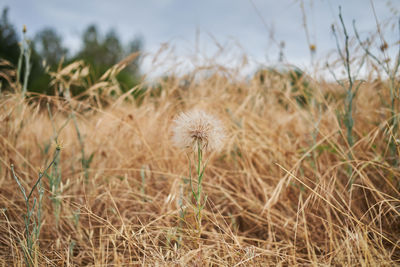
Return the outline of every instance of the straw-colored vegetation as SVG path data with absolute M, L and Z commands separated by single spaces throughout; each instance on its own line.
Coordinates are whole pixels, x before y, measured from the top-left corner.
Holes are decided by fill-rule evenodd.
M 91 266 L 265 266 L 326 265 L 349 266 L 386 266 L 400 264 L 400 194 L 399 145 L 397 129 L 398 98 L 391 94 L 391 84 L 398 88 L 398 80 L 385 78 L 373 79 L 367 77 L 351 100 L 350 116 L 355 123 L 348 132 L 349 81 L 345 79 L 341 85 L 314 80 L 305 76 L 293 83 L 293 74 L 260 71 L 251 79 L 237 78 L 237 71 L 215 66 L 207 74 L 200 68 L 184 76 L 171 75 L 152 84 L 144 83 L 121 95 L 114 76 L 123 65 L 117 65 L 92 85 L 87 79 L 87 66 L 81 62 L 75 62 L 52 73 L 52 86 L 56 86 L 59 97 L 26 93 L 30 97 L 23 97 L 23 86 L 15 82 L 15 71 L 3 72 L 14 89 L 0 94 L 0 266 Z M 201 215 L 201 236 L 196 219 L 197 208 L 189 183 L 188 156 L 171 141 L 173 120 L 180 113 L 194 108 L 202 109 L 218 117 L 224 125 L 226 137 L 222 151 L 207 154 L 208 161 L 202 181 L 202 193 L 207 199 Z M 69 93 L 73 86 L 86 86 L 87 90 L 82 94 L 74 96 Z M 30 199 L 24 198 L 20 188 L 25 188 L 26 195 L 33 189 Z M 27 212 L 27 202 L 31 213 L 28 220 L 23 217 Z M 353 144 L 348 143 L 350 133 Z M 33 188 L 40 176 L 42 180 Z

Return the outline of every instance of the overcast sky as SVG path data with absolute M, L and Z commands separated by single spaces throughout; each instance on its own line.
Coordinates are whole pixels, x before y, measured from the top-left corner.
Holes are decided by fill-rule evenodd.
M 240 62 L 242 54 L 246 54 L 253 65 L 262 64 L 272 64 L 279 59 L 278 43 L 285 41 L 284 55 L 287 61 L 302 67 L 310 65 L 310 56 L 303 21 L 300 0 L 175 0 L 108 0 L 2 0 L 2 7 L 9 6 L 9 18 L 20 30 L 25 23 L 31 35 L 46 26 L 54 27 L 64 38 L 64 44 L 72 51 L 78 50 L 80 45 L 80 37 L 86 26 L 93 23 L 98 25 L 102 33 L 114 28 L 125 43 L 136 36 L 143 36 L 145 52 L 155 53 L 164 43 L 169 43 L 173 50 L 174 59 L 181 60 L 198 58 L 221 61 L 225 64 Z M 341 5 L 346 23 L 352 32 L 351 21 L 355 19 L 360 31 L 365 33 L 376 28 L 371 2 L 367 0 L 304 0 L 304 9 L 311 43 L 316 45 L 316 58 L 323 59 L 329 51 L 336 48 L 330 25 L 338 22 L 338 6 Z M 375 0 L 374 4 L 377 17 L 381 22 L 394 17 L 400 8 L 400 0 Z M 144 64 L 145 71 L 150 70 L 149 61 Z M 217 54 L 220 47 L 224 48 L 225 53 Z M 396 31 L 387 33 L 392 36 Z

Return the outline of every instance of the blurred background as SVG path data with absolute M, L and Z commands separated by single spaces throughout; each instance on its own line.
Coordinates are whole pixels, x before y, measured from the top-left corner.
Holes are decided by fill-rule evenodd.
M 89 65 L 92 79 L 96 80 L 109 68 L 133 52 L 141 51 L 140 56 L 135 59 L 118 75 L 118 79 L 125 90 L 135 85 L 144 77 L 148 79 L 165 75 L 172 69 L 181 73 L 206 64 L 217 64 L 229 67 L 239 66 L 242 74 L 251 75 L 261 68 L 291 64 L 302 70 L 315 73 L 315 69 L 321 69 L 330 53 L 336 49 L 335 39 L 331 29 L 332 25 L 340 25 L 338 14 L 341 5 L 344 20 L 351 32 L 353 19 L 361 36 L 371 37 L 380 25 L 389 47 L 395 49 L 399 34 L 397 25 L 392 25 L 399 13 L 400 2 L 383 0 L 378 1 L 358 0 L 347 1 L 321 0 L 286 0 L 282 1 L 268 0 L 229 0 L 210 1 L 157 0 L 139 1 L 120 0 L 112 1 L 63 1 L 43 0 L 37 1 L 3 0 L 1 6 L 0 39 L 0 57 L 16 65 L 20 52 L 19 44 L 23 37 L 23 28 L 26 24 L 26 37 L 30 42 L 32 50 L 32 68 L 28 90 L 36 92 L 46 92 L 49 83 L 48 70 L 78 60 L 83 60 Z

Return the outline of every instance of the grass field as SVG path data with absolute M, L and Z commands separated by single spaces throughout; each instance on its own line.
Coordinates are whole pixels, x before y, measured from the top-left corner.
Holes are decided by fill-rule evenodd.
M 119 66 L 112 69 L 95 83 L 87 83 L 87 68 L 82 62 L 76 62 L 53 74 L 53 85 L 58 88 L 59 96 L 32 95 L 23 98 L 23 85 L 12 82 L 14 90 L 0 93 L 0 266 L 110 266 L 294 266 L 298 265 L 373 266 L 390 266 L 400 264 L 400 183 L 398 126 L 398 98 L 391 94 L 398 86 L 398 78 L 375 78 L 372 71 L 349 101 L 349 80 L 343 80 L 343 88 L 336 83 L 313 79 L 306 76 L 296 80 L 288 72 L 261 71 L 250 79 L 240 78 L 234 70 L 214 66 L 211 72 L 198 69 L 184 75 L 172 75 L 151 84 L 144 83 L 124 94 L 120 93 L 114 78 Z M 188 154 L 174 146 L 171 138 L 173 121 L 180 112 L 201 108 L 222 121 L 226 137 L 221 151 L 204 154 L 209 159 L 202 183 L 207 200 L 202 212 L 201 233 L 197 229 L 195 204 L 189 184 Z M 88 89 L 81 95 L 72 96 L 68 93 L 74 86 L 84 86 Z M 26 196 L 40 176 L 43 177 L 34 189 L 30 198 Z M 5 73 L 11 82 L 14 72 Z M 24 200 L 22 186 L 26 191 Z

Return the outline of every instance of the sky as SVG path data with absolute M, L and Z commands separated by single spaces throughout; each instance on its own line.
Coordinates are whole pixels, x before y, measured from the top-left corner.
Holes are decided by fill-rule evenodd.
M 116 30 L 121 39 L 126 42 L 138 36 L 143 38 L 145 52 L 147 56 L 142 65 L 142 71 L 161 73 L 174 63 L 181 63 L 184 69 L 211 62 L 232 66 L 239 64 L 246 59 L 249 63 L 246 67 L 253 70 L 266 65 L 277 64 L 279 57 L 279 44 L 284 41 L 283 55 L 285 61 L 303 68 L 309 68 L 311 64 L 309 44 L 316 45 L 315 61 L 323 62 L 329 52 L 335 49 L 335 40 L 331 31 L 331 24 L 338 24 L 338 7 L 342 5 L 342 11 L 345 22 L 352 33 L 352 19 L 356 21 L 359 32 L 366 36 L 370 32 L 376 30 L 376 22 L 370 0 L 212 0 L 95 0 L 2 0 L 0 7 L 9 6 L 9 17 L 12 23 L 20 29 L 27 24 L 28 33 L 33 34 L 43 28 L 50 26 L 56 29 L 63 37 L 64 44 L 73 52 L 79 49 L 82 32 L 90 24 L 97 24 L 103 34 L 112 29 Z M 399 15 L 400 0 L 374 0 L 373 3 L 377 19 L 382 22 Z M 395 29 L 384 33 L 393 43 L 399 38 Z M 307 41 L 304 24 L 303 14 L 305 14 L 309 40 Z M 160 56 L 155 56 L 160 49 L 164 49 Z M 163 67 L 157 68 L 157 62 L 162 62 Z M 302 12 L 301 3 L 304 7 Z

